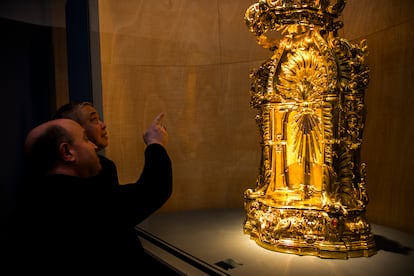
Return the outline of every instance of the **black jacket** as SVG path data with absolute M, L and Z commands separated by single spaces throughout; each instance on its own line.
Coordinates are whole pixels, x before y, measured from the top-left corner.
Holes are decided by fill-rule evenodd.
M 160 208 L 172 194 L 172 168 L 170 159 L 166 151 L 161 145 L 154 144 L 148 146 L 145 151 L 145 163 L 142 173 L 136 183 L 119 185 L 115 165 L 111 160 L 101 156 L 103 169 L 101 174 L 90 179 L 81 179 L 77 177 L 62 175 L 49 175 L 27 182 L 25 191 L 13 219 L 10 238 L 13 258 L 12 263 L 16 262 L 16 269 L 22 265 L 29 265 L 31 271 L 56 273 L 74 271 L 107 271 L 111 269 L 123 269 L 127 271 L 137 267 L 143 252 L 134 227 Z

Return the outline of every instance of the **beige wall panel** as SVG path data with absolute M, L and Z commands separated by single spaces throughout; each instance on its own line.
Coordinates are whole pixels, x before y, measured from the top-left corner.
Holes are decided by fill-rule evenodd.
M 380 32 L 390 27 L 411 21 L 414 19 L 414 1 L 410 0 L 392 0 L 394 1 L 386 0 L 347 0 L 342 19 L 344 23 L 344 31 L 347 39 L 353 40 L 354 39 L 360 39 L 365 37 L 370 34 Z
M 413 171 L 414 163 L 413 159 L 414 153 L 413 143 L 414 139 L 414 117 L 412 113 L 414 106 L 414 69 L 412 65 L 414 58 L 414 37 L 413 22 L 406 23 L 394 26 L 368 37 L 370 53 L 367 61 L 371 69 L 371 80 L 366 94 L 367 114 L 366 126 L 364 135 L 363 156 L 367 163 L 367 174 L 368 190 L 371 201 L 368 206 L 368 213 L 370 218 L 377 223 L 391 226 L 408 231 L 414 232 L 413 215 L 414 176 Z
M 100 10 L 100 24 L 101 32 L 114 35 L 110 42 L 110 53 L 105 52 L 104 61 L 114 64 L 155 65 L 161 66 L 173 65 L 217 64 L 220 60 L 218 17 L 216 1 L 203 0 L 195 1 L 180 0 L 172 1 L 122 1 L 106 0 L 99 2 Z
M 118 164 L 121 183 L 133 182 L 139 175 L 142 167 L 144 146 L 141 136 L 144 129 L 158 112 L 167 111 L 166 124 L 170 137 L 169 151 L 173 161 L 174 177 L 174 194 L 163 209 L 174 210 L 205 208 L 243 207 L 243 190 L 254 186 L 258 170 L 260 152 L 258 130 L 254 120 L 255 111 L 249 106 L 250 70 L 260 65 L 261 61 L 245 62 L 250 59 L 257 59 L 255 52 L 266 52 L 257 45 L 254 37 L 245 26 L 243 18 L 248 5 L 242 6 L 238 1 L 232 1 L 238 9 L 231 9 L 231 5 L 225 4 L 220 10 L 228 10 L 221 13 L 214 1 L 198 1 L 184 6 L 182 1 L 176 1 L 168 7 L 161 4 L 125 3 L 129 8 L 121 8 L 112 1 L 102 1 L 100 23 L 103 30 L 101 34 L 103 75 L 103 90 L 104 116 L 110 136 L 110 144 L 105 153 Z M 237 27 L 243 34 L 243 40 L 233 33 L 227 23 Z M 230 39 L 220 42 L 219 37 L 230 35 L 239 39 Z M 232 22 L 227 22 L 227 12 L 235 14 Z
M 256 39 L 253 33 L 251 33 L 245 23 L 244 18 L 245 13 L 249 6 L 257 2 L 256 1 L 248 0 L 243 0 L 239 1 L 218 1 L 219 14 L 219 18 L 221 62 L 224 63 L 238 62 L 256 60 L 263 61 L 271 56 L 271 52 L 268 50 L 263 48 L 257 44 Z
M 182 0 L 172 1 L 167 5 L 165 1 L 156 2 L 130 1 L 121 4 L 113 0 L 102 0 L 99 2 L 100 18 L 101 42 L 106 46 L 102 48 L 102 61 L 106 63 L 125 64 L 158 65 L 183 65 L 212 64 L 238 62 L 253 60 L 263 60 L 270 56 L 269 51 L 258 46 L 254 35 L 250 33 L 244 22 L 244 14 L 248 7 L 256 2 L 251 0 L 235 1 L 218 1 L 204 0 L 194 1 Z
M 103 96 L 105 119 L 108 126 L 110 144 L 105 153 L 118 164 L 119 176 L 122 183 L 134 181 L 139 175 L 143 165 L 142 154 L 144 146 L 141 136 L 143 130 L 160 111 L 167 111 L 167 116 L 164 122 L 168 129 L 170 138 L 169 148 L 174 170 L 174 194 L 164 209 L 174 210 L 204 208 L 242 207 L 244 190 L 254 186 L 259 164 L 259 156 L 258 131 L 254 122 L 255 111 L 250 108 L 248 72 L 254 64 L 244 64 L 191 67 L 153 67 L 131 66 L 104 66 Z M 242 73 L 245 77 L 240 79 Z

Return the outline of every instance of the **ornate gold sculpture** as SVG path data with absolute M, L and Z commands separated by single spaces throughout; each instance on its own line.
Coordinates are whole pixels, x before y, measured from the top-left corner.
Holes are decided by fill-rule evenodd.
M 365 178 L 365 164 L 360 162 L 360 150 L 365 117 L 364 93 L 369 81 L 369 70 L 363 61 L 368 52 L 365 39 L 356 45 L 336 35 L 343 23 L 336 20 L 345 7 L 345 0 L 261 0 L 247 9 L 245 19 L 250 31 L 256 35 L 259 44 L 272 51 L 273 55 L 251 74 L 251 106 L 258 110 L 256 120 L 261 136 L 261 164 L 255 188 L 246 190 L 244 195 L 246 216 L 244 231 L 260 245 L 270 250 L 301 255 L 311 255 L 327 258 L 341 258 L 370 256 L 376 253 L 375 242 L 365 215 L 368 200 Z M 280 31 L 283 36 L 279 39 L 265 36 L 270 31 Z

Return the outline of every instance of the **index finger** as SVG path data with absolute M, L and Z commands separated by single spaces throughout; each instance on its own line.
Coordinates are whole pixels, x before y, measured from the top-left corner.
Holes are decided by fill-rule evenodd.
M 157 115 L 153 122 L 153 125 L 159 124 L 165 115 L 165 112 L 161 112 L 161 113 Z

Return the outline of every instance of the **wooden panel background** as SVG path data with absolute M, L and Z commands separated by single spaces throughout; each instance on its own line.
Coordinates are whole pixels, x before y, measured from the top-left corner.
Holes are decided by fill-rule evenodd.
M 259 133 L 254 119 L 256 112 L 249 106 L 250 70 L 259 66 L 271 53 L 257 45 L 254 36 L 248 30 L 243 21 L 245 10 L 256 1 L 248 0 L 220 0 L 128 1 L 100 0 L 99 5 L 103 91 L 103 115 L 108 128 L 111 143 L 105 153 L 117 163 L 121 182 L 125 183 L 133 181 L 139 176 L 143 163 L 142 154 L 144 150 L 142 132 L 160 110 L 167 113 L 165 121 L 170 137 L 168 149 L 173 162 L 174 176 L 174 194 L 160 212 L 209 208 L 237 208 L 243 206 L 243 192 L 248 188 L 254 187 L 260 160 Z M 410 111 L 414 108 L 413 96 L 414 74 L 412 63 L 414 56 L 413 10 L 414 2 L 407 0 L 390 1 L 386 0 L 348 0 L 342 18 L 344 26 L 339 35 L 353 42 L 367 39 L 370 53 L 367 62 L 371 69 L 369 86 L 366 97 L 368 111 L 363 144 L 363 161 L 367 162 L 369 206 L 368 217 L 372 223 L 381 224 L 414 233 L 412 204 L 414 188 L 414 178 L 411 172 L 413 152 L 413 118 Z

